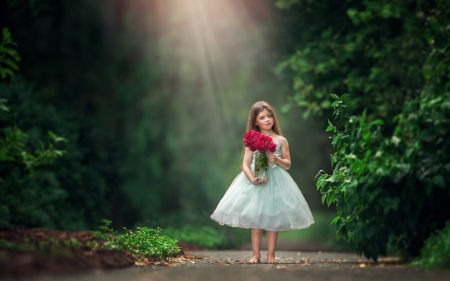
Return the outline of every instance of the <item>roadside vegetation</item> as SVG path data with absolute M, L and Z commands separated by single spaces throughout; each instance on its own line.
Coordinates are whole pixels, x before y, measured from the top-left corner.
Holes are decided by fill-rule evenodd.
M 355 246 L 358 252 L 375 261 L 381 256 L 397 255 L 408 261 L 417 259 L 414 264 L 431 267 L 449 267 L 450 252 L 447 233 L 450 220 L 450 214 L 447 210 L 450 197 L 450 122 L 450 6 L 445 0 L 431 1 L 411 0 L 401 1 L 377 0 L 337 2 L 330 0 L 309 1 L 305 0 L 279 0 L 278 4 L 291 18 L 292 28 L 286 32 L 303 31 L 293 43 L 291 55 L 280 64 L 279 71 L 291 74 L 294 93 L 285 109 L 295 105 L 304 108 L 304 117 L 313 116 L 326 124 L 334 150 L 331 156 L 332 169 L 322 169 L 317 175 L 317 189 L 322 195 L 322 203 L 336 208 L 338 214 L 331 222 L 336 225 L 337 237 Z

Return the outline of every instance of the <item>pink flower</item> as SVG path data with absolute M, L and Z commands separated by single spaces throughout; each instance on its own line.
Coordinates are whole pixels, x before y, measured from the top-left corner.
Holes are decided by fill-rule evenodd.
M 268 144 L 268 151 L 272 153 L 274 153 L 276 149 L 276 144 L 272 142 Z
M 273 141 L 271 137 L 264 135 L 259 132 L 252 129 L 244 134 L 244 140 L 243 138 L 244 146 L 249 148 L 252 152 L 257 150 L 262 152 L 267 151 L 274 152 L 276 149 L 276 145 Z
M 264 141 L 259 141 L 256 143 L 256 147 L 258 151 L 263 152 L 266 150 L 266 145 Z

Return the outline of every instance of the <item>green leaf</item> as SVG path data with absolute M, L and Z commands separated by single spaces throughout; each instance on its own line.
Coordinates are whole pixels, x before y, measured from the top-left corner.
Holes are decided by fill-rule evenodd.
M 6 78 L 7 75 L 12 76 L 14 75 L 14 72 L 11 70 L 7 68 L 0 68 L 0 74 L 2 78 Z
M 337 100 L 339 100 L 339 97 L 335 94 L 330 94 L 331 97 Z
M 2 62 L 9 66 L 11 69 L 15 70 L 19 70 L 19 66 L 13 61 L 10 59 L 0 59 L 0 62 Z
M 327 182 L 335 182 L 336 180 L 335 176 L 333 175 L 332 175 L 325 180 Z
M 340 216 L 336 216 L 332 221 L 330 224 L 331 226 L 331 224 L 335 224 L 339 221 L 341 217 Z
M 330 125 L 329 125 L 326 130 L 326 132 L 332 131 L 336 128 L 334 126 Z

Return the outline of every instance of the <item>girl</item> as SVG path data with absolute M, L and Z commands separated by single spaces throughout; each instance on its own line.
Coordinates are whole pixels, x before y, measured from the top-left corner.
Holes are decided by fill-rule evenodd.
M 253 257 L 247 262 L 254 263 L 260 263 L 260 250 L 262 235 L 262 230 L 266 230 L 268 248 L 267 263 L 277 263 L 275 256 L 275 250 L 277 242 L 278 231 L 305 228 L 314 223 L 309 207 L 298 187 L 287 171 L 291 166 L 289 148 L 287 140 L 283 137 L 273 109 L 269 104 L 263 101 L 259 101 L 252 106 L 248 116 L 247 131 L 253 129 L 272 138 L 277 145 L 275 153 L 269 155 L 269 162 L 276 164 L 274 168 L 268 167 L 267 178 L 259 179 L 254 176 L 254 153 L 246 146 L 243 159 L 242 171 L 234 180 L 219 203 L 211 218 L 222 225 L 245 228 L 252 228 L 251 234 Z

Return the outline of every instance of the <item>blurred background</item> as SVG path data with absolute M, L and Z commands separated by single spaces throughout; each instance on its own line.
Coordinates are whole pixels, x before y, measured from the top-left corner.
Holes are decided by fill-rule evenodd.
M 427 3 L 412 0 L 402 3 L 368 1 L 367 6 L 354 2 L 336 3 L 332 1 L 206 0 L 77 0 L 8 0 L 0 2 L 0 27 L 9 30 L 21 59 L 13 75 L 5 75 L 0 86 L 0 98 L 5 99 L 9 111 L 2 111 L 1 124 L 3 132 L 10 132 L 14 125 L 28 135 L 22 142 L 31 152 L 52 141 L 49 131 L 67 140 L 54 146 L 65 153 L 48 165 L 36 166 L 31 175 L 24 175 L 21 165 L 1 162 L 0 226 L 15 225 L 70 230 L 97 229 L 103 219 L 111 219 L 115 228 L 139 226 L 161 227 L 165 233 L 182 241 L 208 248 L 235 248 L 249 242 L 249 231 L 218 225 L 208 218 L 240 169 L 243 153 L 242 141 L 249 109 L 257 100 L 265 100 L 275 108 L 283 131 L 290 144 L 292 167 L 289 171 L 304 195 L 317 222 L 306 230 L 282 233 L 280 239 L 304 248 L 346 249 L 335 241 L 335 228 L 328 226 L 335 215 L 335 208 L 323 205 L 314 178 L 319 170 L 331 171 L 330 156 L 333 151 L 325 129 L 331 114 L 329 93 L 352 92 L 362 109 L 369 108 L 369 115 L 392 118 L 408 98 L 417 94 L 423 84 L 420 68 L 426 57 L 427 42 L 420 36 L 424 18 L 423 11 L 431 11 Z M 393 132 L 393 126 L 386 126 L 386 133 Z M 307 102 L 313 91 L 315 102 Z
M 8 27 L 21 57 L 20 72 L 2 87 L 1 98 L 6 98 L 10 107 L 9 117 L 28 135 L 27 144 L 33 149 L 39 145 L 38 140 L 47 140 L 48 130 L 69 141 L 58 146 L 65 154 L 50 165 L 37 168 L 32 177 L 13 177 L 3 183 L 14 185 L 20 181 L 21 193 L 7 209 L 3 208 L 3 224 L 75 230 L 96 229 L 102 218 L 112 219 L 115 228 L 130 227 L 135 225 L 158 226 L 171 232 L 191 226 L 206 227 L 204 234 L 231 231 L 230 236 L 245 235 L 229 246 L 249 240 L 248 235 L 228 227 L 215 227 L 209 216 L 240 169 L 243 148 L 242 141 L 249 109 L 257 100 L 265 100 L 275 107 L 284 134 L 289 141 L 293 163 L 290 173 L 301 189 L 314 214 L 328 218 L 334 216 L 320 203 L 320 194 L 316 191 L 314 177 L 318 170 L 329 167 L 328 155 L 331 151 L 328 139 L 323 130 L 327 125 L 302 118 L 303 112 L 298 108 L 288 111 L 287 99 L 293 90 L 288 75 L 276 72 L 277 65 L 287 57 L 289 37 L 281 21 L 281 12 L 272 1 L 250 0 L 185 1 L 165 0 L 139 1 L 114 0 L 104 1 L 1 1 L 1 27 Z

